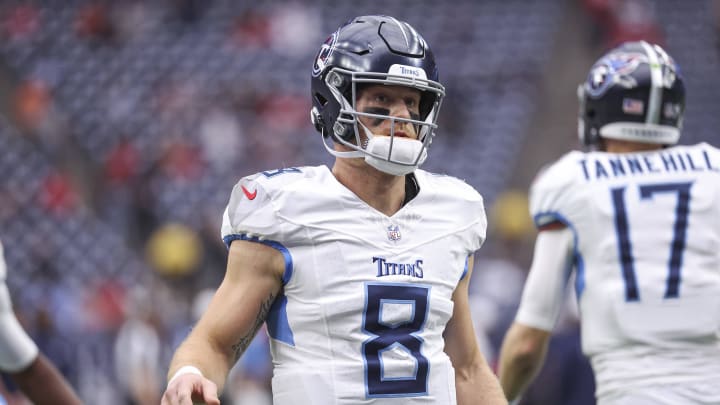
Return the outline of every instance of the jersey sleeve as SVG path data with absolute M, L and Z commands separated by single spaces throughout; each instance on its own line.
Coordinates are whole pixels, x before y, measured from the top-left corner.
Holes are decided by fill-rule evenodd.
M 482 197 L 478 194 L 479 199 L 472 204 L 472 211 L 474 214 L 472 221 L 473 225 L 470 230 L 469 237 L 469 248 L 471 253 L 481 248 L 486 238 L 487 227 L 488 225 L 486 213 Z
M 582 207 L 572 207 L 575 202 L 571 189 L 575 178 L 576 169 L 572 166 L 578 159 L 579 152 L 571 152 L 552 165 L 541 170 L 530 188 L 529 199 L 530 214 L 537 228 L 559 221 L 568 225 L 567 213 L 576 208 L 582 210 Z
M 280 228 L 277 213 L 271 197 L 256 176 L 250 176 L 240 180 L 233 188 L 229 202 L 224 212 L 221 230 L 221 237 L 228 247 L 233 240 L 239 239 L 276 240 L 281 239 Z
M 471 219 L 472 226 L 467 231 L 465 240 L 468 247 L 468 257 L 476 251 L 480 249 L 486 239 L 487 225 L 487 219 L 482 198 L 478 195 L 480 198 L 478 201 L 471 205 L 471 210 L 475 215 Z M 466 266 L 460 278 L 461 280 L 465 278 L 468 272 L 467 261 Z
M 524 325 L 547 331 L 552 331 L 560 315 L 566 294 L 566 288 L 570 275 L 570 271 L 572 264 L 573 234 L 570 228 L 540 232 L 536 241 L 532 265 L 524 287 L 521 301 L 515 321 Z
M 439 232 L 452 233 L 460 252 L 465 255 L 466 264 L 459 279 L 464 279 L 468 273 L 467 258 L 482 247 L 486 237 L 488 222 L 483 197 L 476 189 L 462 180 L 451 176 L 435 174 L 426 174 L 424 180 L 431 190 L 440 190 L 434 199 L 432 207 L 434 215 L 448 222 Z
M 458 220 L 460 227 L 465 230 L 461 233 L 464 245 L 467 246 L 468 255 L 480 249 L 486 238 L 488 222 L 483 197 L 477 190 L 462 180 L 449 176 L 439 177 L 446 180 L 446 183 L 434 185 L 440 189 L 446 190 L 446 194 L 458 196 L 460 199 L 460 205 L 447 205 L 445 212 Z

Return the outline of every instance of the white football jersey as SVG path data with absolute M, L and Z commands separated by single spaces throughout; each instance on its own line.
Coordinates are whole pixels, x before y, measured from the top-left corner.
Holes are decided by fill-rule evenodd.
M 326 166 L 283 169 L 256 174 L 242 179 L 235 187 L 224 216 L 222 235 L 228 245 L 234 239 L 255 240 L 276 248 L 285 255 L 284 294 L 276 299 L 267 321 L 274 367 L 272 386 L 275 405 L 412 404 L 456 404 L 454 372 L 444 348 L 443 331 L 453 312 L 452 296 L 458 283 L 465 275 L 468 256 L 479 249 L 484 239 L 487 225 L 482 198 L 473 188 L 458 179 L 417 170 L 415 174 L 420 193 L 391 218 L 370 207 L 336 180 Z
M 570 152 L 539 175 L 531 190 L 531 212 L 538 227 L 558 220 L 572 229 L 575 240 L 574 252 L 575 285 L 580 309 L 583 351 L 589 356 L 596 375 L 597 395 L 600 399 L 633 387 L 714 381 L 715 394 L 688 392 L 685 403 L 719 403 L 706 401 L 720 401 L 720 276 L 720 151 L 705 143 L 692 146 L 677 146 L 657 151 L 628 154 Z

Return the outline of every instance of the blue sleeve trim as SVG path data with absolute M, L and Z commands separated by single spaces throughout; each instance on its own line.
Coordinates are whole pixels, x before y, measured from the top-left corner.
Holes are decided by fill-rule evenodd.
M 466 258 L 463 272 L 459 280 L 462 281 L 465 277 L 468 271 L 468 264 L 470 256 L 467 256 Z
M 568 226 L 568 222 L 563 215 L 558 212 L 549 211 L 547 212 L 542 212 L 537 214 L 533 216 L 533 220 L 536 227 L 539 228 L 548 224 L 559 221 Z

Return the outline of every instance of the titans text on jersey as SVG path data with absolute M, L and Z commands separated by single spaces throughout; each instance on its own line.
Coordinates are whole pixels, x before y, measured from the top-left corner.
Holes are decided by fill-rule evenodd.
M 418 278 L 423 278 L 423 259 L 418 259 L 413 263 L 398 263 L 390 262 L 381 257 L 373 257 L 373 263 L 377 263 L 377 277 L 380 277 L 392 275 L 407 275 Z

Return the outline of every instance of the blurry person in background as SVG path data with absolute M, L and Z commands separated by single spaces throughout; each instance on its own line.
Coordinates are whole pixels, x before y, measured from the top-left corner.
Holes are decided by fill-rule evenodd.
M 156 404 L 160 396 L 162 371 L 160 366 L 161 352 L 160 329 L 158 320 L 161 316 L 155 311 L 156 305 L 151 301 L 149 288 L 143 284 L 132 287 L 124 307 L 125 319 L 117 334 L 114 346 L 114 360 L 118 384 L 126 395 L 127 404 L 143 405 Z
M 519 398 L 544 361 L 549 339 L 557 320 L 570 274 L 575 271 L 575 291 L 579 304 L 583 353 L 590 359 L 596 382 L 596 397 L 599 405 L 720 404 L 720 237 L 720 150 L 706 143 L 689 146 L 676 145 L 680 139 L 685 103 L 684 81 L 673 59 L 659 46 L 642 41 L 625 43 L 605 54 L 592 67 L 585 83 L 580 86 L 579 136 L 584 145 L 594 149 L 588 152 L 572 151 L 539 174 L 531 189 L 530 210 L 538 229 L 533 261 L 516 318 L 504 340 L 499 367 L 501 383 L 510 401 Z
M 530 257 L 528 246 L 534 235 L 534 228 L 528 213 L 527 193 L 514 190 L 507 190 L 497 196 L 489 211 L 489 221 L 488 240 L 483 246 L 483 255 L 474 263 L 479 270 L 474 275 L 469 288 L 471 306 L 476 329 L 483 352 L 490 365 L 496 368 L 501 343 L 505 333 L 511 324 L 517 311 Z M 487 342 L 483 344 L 483 336 Z
M 287 168 L 262 172 L 241 179 L 234 189 L 224 215 L 222 235 L 229 248 L 226 274 L 202 318 L 177 350 L 169 367 L 169 382 L 161 403 L 168 405 L 191 404 L 194 400 L 216 405 L 230 369 L 243 354 L 261 326 L 266 322 L 274 365 L 272 387 L 274 405 L 315 404 L 443 404 L 507 404 L 497 380 L 478 347 L 469 308 L 468 287 L 473 269 L 473 256 L 485 239 L 487 222 L 482 198 L 474 188 L 455 178 L 417 169 L 425 160 L 444 93 L 431 49 L 411 25 L 388 16 L 361 16 L 348 21 L 327 39 L 316 56 L 311 79 L 312 103 L 311 117 L 327 151 L 336 157 L 332 170 L 326 166 Z
M 9 292 L 5 283 L 7 271 L 2 244 L 0 244 L 0 371 L 9 375 L 14 383 L 18 386 L 25 396 L 37 405 L 68 405 L 81 404 L 80 399 L 66 380 L 53 364 L 41 353 L 36 345 L 23 329 L 14 314 Z

